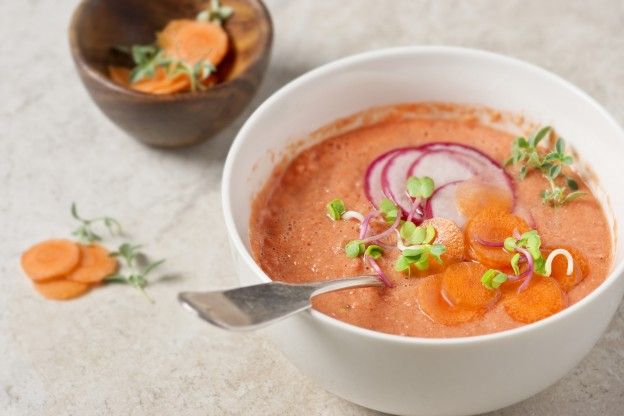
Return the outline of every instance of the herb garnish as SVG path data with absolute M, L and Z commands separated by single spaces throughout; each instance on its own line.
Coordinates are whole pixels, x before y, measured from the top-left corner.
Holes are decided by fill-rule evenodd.
M 130 47 L 119 46 L 114 49 L 130 55 L 135 65 L 130 74 L 129 79 L 130 83 L 135 83 L 145 79 L 155 76 L 157 69 L 161 68 L 165 70 L 168 77 L 174 77 L 181 74 L 185 75 L 189 79 L 191 91 L 203 90 L 205 87 L 202 82 L 209 78 L 217 69 L 208 59 L 203 59 L 191 64 L 183 60 L 177 59 L 167 55 L 163 49 L 154 44 L 141 45 L 137 44 Z M 218 0 L 212 0 L 209 7 L 197 14 L 196 20 L 209 23 L 220 25 L 233 14 L 233 8 L 226 6 L 222 6 Z
M 340 199 L 334 199 L 327 204 L 326 207 L 328 217 L 333 220 L 336 221 L 340 220 L 342 216 L 346 211 L 344 202 Z
M 531 230 L 520 235 L 515 231 L 513 236 L 507 237 L 504 241 L 502 249 L 509 253 L 515 253 L 510 262 L 514 275 L 509 275 L 497 269 L 490 269 L 485 272 L 481 279 L 482 284 L 487 288 L 493 290 L 498 288 L 507 281 L 515 281 L 524 280 L 518 290 L 521 291 L 527 288 L 534 273 L 543 276 L 550 276 L 552 269 L 552 261 L 556 255 L 564 255 L 568 262 L 567 275 L 571 274 L 573 270 L 573 259 L 570 253 L 564 249 L 557 249 L 552 251 L 546 259 L 543 256 L 541 250 L 541 239 L 536 230 Z M 520 271 L 520 262 L 523 257 L 526 262 L 526 266 L 523 272 Z
M 154 301 L 144 290 L 148 283 L 147 277 L 149 273 L 166 261 L 163 259 L 150 263 L 141 268 L 138 264 L 143 255 L 139 250 L 142 246 L 128 243 L 121 244 L 116 252 L 111 253 L 111 256 L 119 257 L 124 260 L 126 266 L 130 271 L 126 274 L 118 273 L 103 279 L 108 283 L 118 283 L 127 284 L 136 288 L 151 302 Z
M 232 7 L 226 6 L 222 6 L 219 0 L 211 0 L 210 6 L 198 13 L 195 20 L 201 21 L 208 22 L 220 25 L 226 20 L 231 17 L 234 11 Z
M 99 223 L 103 224 L 107 228 L 111 235 L 122 235 L 123 231 L 120 223 L 111 217 L 106 216 L 89 219 L 82 218 L 78 213 L 77 205 L 73 201 L 70 211 L 73 218 L 79 221 L 81 225 L 71 233 L 83 243 L 92 243 L 96 241 L 101 241 L 102 237 L 93 230 L 92 226 Z
M 425 227 L 421 226 L 416 226 L 412 221 L 405 221 L 402 225 L 397 238 L 397 242 L 402 253 L 395 264 L 395 270 L 401 272 L 410 270 L 412 264 L 419 270 L 425 270 L 429 268 L 430 262 L 430 258 L 434 258 L 439 264 L 444 264 L 440 256 L 446 251 L 446 247 L 442 244 L 432 244 L 435 237 L 435 230 L 433 226 L 429 225 Z M 406 241 L 410 246 L 405 247 L 402 243 L 402 239 Z
M 565 186 L 561 186 L 557 184 L 557 180 L 561 175 L 563 167 L 571 165 L 574 161 L 572 156 L 565 153 L 565 143 L 562 138 L 558 138 L 555 144 L 555 147 L 545 154 L 539 151 L 538 146 L 541 141 L 551 132 L 551 128 L 548 125 L 532 133 L 529 138 L 519 137 L 514 140 L 512 147 L 512 156 L 506 161 L 506 165 L 521 165 L 519 172 L 519 178 L 523 180 L 530 170 L 540 170 L 549 183 L 549 189 L 544 190 L 541 194 L 542 201 L 553 206 L 560 206 L 586 194 L 578 190 L 578 184 L 572 177 L 565 177 Z
M 380 201 L 378 210 L 374 210 L 366 216 L 356 211 L 348 211 L 343 200 L 335 198 L 325 205 L 328 218 L 336 221 L 342 219 L 357 219 L 360 223 L 360 238 L 348 241 L 344 248 L 346 256 L 350 258 L 356 258 L 363 256 L 364 260 L 369 262 L 384 282 L 388 282 L 387 278 L 374 261 L 380 258 L 384 252 L 381 246 L 373 243 L 388 236 L 394 230 L 397 235 L 397 248 L 402 252 L 395 264 L 395 270 L 401 272 L 411 270 L 412 264 L 421 271 L 429 268 L 431 257 L 440 264 L 444 263 L 440 256 L 447 250 L 443 244 L 433 244 L 436 232 L 432 225 L 418 226 L 411 220 L 413 215 L 420 204 L 432 195 L 435 188 L 434 181 L 428 177 L 417 177 L 413 176 L 407 179 L 406 190 L 409 196 L 414 199 L 412 209 L 406 221 L 401 221 L 402 211 L 392 199 L 386 197 Z M 367 236 L 369 225 L 371 218 L 381 215 L 385 222 L 392 225 L 383 232 L 374 236 Z
M 433 179 L 427 176 L 421 177 L 412 176 L 408 178 L 406 186 L 409 195 L 414 198 L 421 198 L 425 199 L 430 197 L 435 189 L 435 185 Z
M 157 267 L 163 263 L 165 259 L 150 263 L 141 268 L 138 263 L 146 257 L 140 250 L 141 246 L 125 242 L 119 246 L 117 251 L 110 253 L 110 256 L 121 258 L 125 262 L 125 266 L 129 269 L 129 274 L 124 274 L 118 273 L 104 278 L 104 282 L 109 283 L 122 283 L 130 285 L 138 289 L 152 302 L 154 301 L 147 295 L 144 289 L 148 284 L 147 275 Z M 106 216 L 89 219 L 85 219 L 80 216 L 76 204 L 72 202 L 71 209 L 71 216 L 82 223 L 72 234 L 82 242 L 88 244 L 103 240 L 101 236 L 92 230 L 94 224 L 102 223 L 109 231 L 112 236 L 118 236 L 123 235 L 123 230 L 121 224 L 116 220 L 111 217 Z

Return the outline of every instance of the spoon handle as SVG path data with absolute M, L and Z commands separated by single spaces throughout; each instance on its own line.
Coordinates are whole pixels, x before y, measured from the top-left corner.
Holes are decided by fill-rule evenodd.
M 356 276 L 358 277 L 331 280 L 302 284 L 292 284 L 274 281 L 267 283 L 221 291 L 201 292 L 183 292 L 178 295 L 179 301 L 185 306 L 196 312 L 203 319 L 216 326 L 233 331 L 243 331 L 256 329 L 311 307 L 311 297 L 324 293 L 349 288 L 383 285 L 377 276 Z

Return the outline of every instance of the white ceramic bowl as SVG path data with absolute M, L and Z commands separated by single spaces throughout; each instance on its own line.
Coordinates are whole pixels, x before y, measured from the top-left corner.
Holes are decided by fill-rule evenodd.
M 624 197 L 620 160 L 624 152 L 624 133 L 610 115 L 590 97 L 566 81 L 538 67 L 507 57 L 482 51 L 447 47 L 410 47 L 375 51 L 342 59 L 314 70 L 289 83 L 264 102 L 247 121 L 234 141 L 226 162 L 222 185 L 224 214 L 239 278 L 243 285 L 270 281 L 250 255 L 248 233 L 251 199 L 268 177 L 276 162 L 274 153 L 284 149 L 295 140 L 336 119 L 375 106 L 404 102 L 437 101 L 477 104 L 524 114 L 538 122 L 551 125 L 576 148 L 593 169 L 607 195 L 615 242 L 624 239 L 623 230 L 614 226 L 624 218 Z M 570 371 L 591 349 L 608 325 L 620 302 L 624 289 L 622 248 L 617 244 L 613 270 L 604 283 L 580 302 L 547 319 L 509 331 L 465 338 L 439 339 L 414 338 L 384 334 L 349 325 L 315 311 L 299 314 L 267 329 L 268 336 L 299 369 L 332 393 L 366 407 L 395 414 L 416 415 L 466 415 L 494 410 L 525 399 L 546 388 Z

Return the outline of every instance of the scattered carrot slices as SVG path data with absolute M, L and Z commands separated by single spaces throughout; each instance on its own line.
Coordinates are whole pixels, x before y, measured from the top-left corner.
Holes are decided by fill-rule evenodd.
M 55 239 L 44 241 L 34 245 L 23 253 L 21 259 L 21 266 L 27 276 L 35 281 L 45 281 L 63 276 L 75 269 L 80 260 L 80 251 L 78 245 L 68 240 Z
M 448 326 L 455 326 L 472 320 L 479 316 L 479 311 L 472 309 L 453 306 L 446 302 L 441 295 L 441 291 L 442 275 L 435 275 L 424 278 L 418 288 L 417 297 L 418 303 L 421 311 L 433 321 L 440 324 Z
M 466 180 L 458 185 L 455 196 L 455 200 L 458 211 L 467 218 L 472 218 L 480 212 L 487 208 L 499 210 L 503 212 L 511 212 L 513 205 L 513 199 L 508 189 L 504 189 L 476 180 Z
M 103 247 L 97 244 L 80 245 L 81 258 L 77 269 L 68 274 L 66 278 L 72 281 L 86 283 L 99 283 L 106 277 L 115 272 L 118 264 L 115 258 L 110 256 L 109 252 Z
M 190 82 L 188 78 L 185 74 L 178 74 L 173 76 L 169 76 L 165 68 L 161 67 L 157 67 L 152 77 L 146 78 L 133 83 L 129 83 L 130 70 L 127 68 L 111 66 L 109 69 L 110 76 L 113 81 L 123 86 L 142 92 L 156 94 L 170 94 L 178 92 L 186 91 L 190 89 Z
M 457 307 L 462 307 L 472 309 L 487 309 L 493 305 L 500 297 L 500 292 L 496 290 L 490 290 L 482 285 L 481 278 L 487 269 L 479 263 L 469 262 L 463 262 L 450 265 L 441 275 L 441 292 L 446 300 L 451 304 Z
M 574 264 L 572 275 L 567 275 L 567 259 L 563 256 L 559 255 L 553 259 L 551 277 L 558 281 L 560 286 L 565 292 L 569 292 L 574 287 L 578 284 L 587 276 L 589 269 L 587 261 L 584 255 L 574 248 L 568 247 L 559 247 L 566 249 L 573 256 Z M 548 256 L 552 250 L 550 248 L 543 253 L 544 257 Z
M 183 61 L 191 65 L 193 65 L 201 61 L 208 60 L 212 65 L 217 66 L 223 59 L 227 53 L 228 45 L 228 39 L 227 34 L 221 26 L 207 22 L 187 19 L 171 20 L 164 29 L 157 35 L 157 43 L 164 50 L 166 55 L 172 58 Z
M 516 321 L 523 323 L 531 323 L 545 318 L 565 308 L 567 301 L 564 293 L 555 279 L 548 277 L 534 276 L 533 280 L 525 290 L 520 292 L 516 291 L 507 293 L 504 302 L 504 306 L 505 310 L 510 317 Z
M 515 215 L 493 208 L 495 209 L 485 209 L 469 220 L 465 228 L 465 236 L 468 243 L 468 255 L 473 259 L 487 266 L 495 268 L 502 268 L 509 267 L 510 261 L 513 254 L 505 252 L 502 247 L 493 247 L 486 243 L 498 243 L 502 244 L 505 239 L 513 234 L 514 230 L 523 233 L 530 229 L 525 220 Z
M 66 300 L 78 297 L 87 292 L 90 288 L 89 284 L 62 279 L 60 280 L 54 280 L 47 282 L 35 282 L 34 285 L 36 290 L 44 297 L 51 300 Z

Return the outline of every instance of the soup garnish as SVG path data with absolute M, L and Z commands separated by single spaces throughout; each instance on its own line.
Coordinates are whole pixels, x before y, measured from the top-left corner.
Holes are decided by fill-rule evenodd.
M 551 133 L 551 128 L 547 126 L 536 131 L 527 138 L 521 137 L 516 138 L 513 143 L 511 157 L 507 160 L 506 165 L 520 165 L 518 176 L 522 181 L 531 170 L 540 170 L 548 182 L 549 188 L 541 192 L 543 202 L 557 207 L 572 201 L 586 194 L 585 192 L 579 191 L 578 183 L 572 177 L 565 177 L 565 186 L 558 185 L 557 181 L 565 167 L 571 165 L 574 161 L 573 157 L 565 152 L 565 141 L 559 137 L 556 141 L 554 147 L 545 152 L 538 148 L 539 143 Z
M 371 119 L 372 124 L 339 130 L 345 125 L 337 121 L 338 133 L 300 152 L 283 170 L 277 169 L 255 202 L 249 231 L 254 257 L 272 279 L 290 282 L 303 282 L 376 273 L 386 287 L 339 291 L 314 297 L 313 308 L 338 319 L 367 328 L 397 334 L 434 337 L 478 335 L 508 329 L 544 318 L 578 301 L 601 283 L 608 272 L 611 257 L 609 225 L 599 201 L 576 171 L 561 139 L 557 141 L 550 128 L 541 128 L 522 140 L 472 118 L 440 117 L 435 104 L 394 106 L 391 118 Z M 310 236 L 303 245 L 294 243 L 299 235 Z M 431 113 L 409 111 L 426 107 L 435 109 Z M 324 204 L 331 222 L 321 215 Z M 449 104 L 445 109 L 455 110 L 463 107 Z M 330 196 L 340 196 L 325 205 Z M 402 119 L 402 108 L 410 113 Z M 584 194 L 582 201 L 570 202 Z

